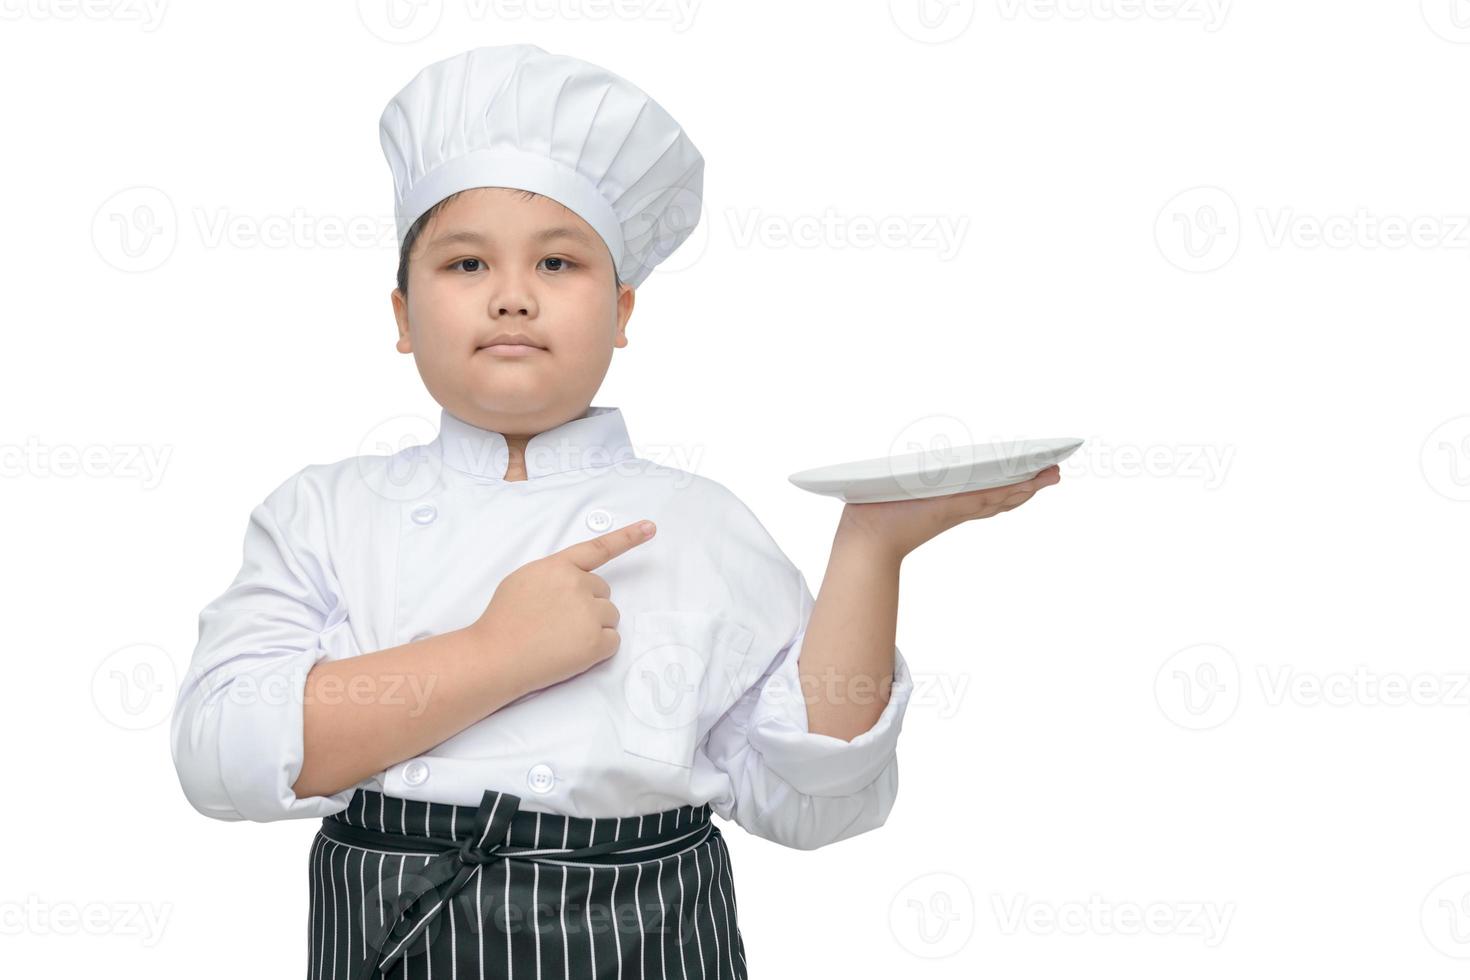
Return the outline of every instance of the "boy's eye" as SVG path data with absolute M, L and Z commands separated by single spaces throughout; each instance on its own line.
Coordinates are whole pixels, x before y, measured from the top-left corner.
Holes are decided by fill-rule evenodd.
M 459 268 L 465 263 L 473 263 L 482 267 L 483 263 L 478 258 L 465 258 L 452 263 L 451 268 Z M 460 270 L 472 272 L 482 270 L 478 268 L 471 268 L 469 269 L 464 269 Z
M 548 271 L 557 272 L 575 267 L 575 263 L 567 259 L 553 256 L 542 260 L 543 262 L 548 263 Z M 556 265 L 549 265 L 556 262 Z

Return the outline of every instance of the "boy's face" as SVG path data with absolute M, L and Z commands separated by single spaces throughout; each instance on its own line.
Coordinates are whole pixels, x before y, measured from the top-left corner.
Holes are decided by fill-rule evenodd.
M 625 326 L 634 305 L 632 286 L 615 287 L 614 261 L 604 242 L 587 222 L 551 198 L 496 187 L 470 189 L 448 203 L 424 227 L 409 255 L 407 297 L 394 288 L 392 302 L 399 330 L 398 351 L 413 354 L 421 377 L 436 402 L 467 422 L 507 434 L 533 434 L 581 415 L 604 379 L 614 348 L 626 346 Z M 489 343 L 501 334 L 519 334 L 541 349 L 518 355 L 496 351 Z

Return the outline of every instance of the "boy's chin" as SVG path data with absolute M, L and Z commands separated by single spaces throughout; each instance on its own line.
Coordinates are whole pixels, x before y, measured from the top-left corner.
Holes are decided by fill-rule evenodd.
M 543 406 L 555 401 L 559 387 L 551 376 L 537 371 L 495 369 L 473 372 L 459 386 L 469 401 L 488 410 L 522 412 L 533 406 Z

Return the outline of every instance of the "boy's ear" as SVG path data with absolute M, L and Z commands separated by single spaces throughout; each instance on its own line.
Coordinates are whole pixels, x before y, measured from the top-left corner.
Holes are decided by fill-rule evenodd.
M 615 348 L 626 347 L 627 343 L 625 328 L 633 310 L 635 301 L 634 288 L 630 285 L 624 284 L 619 289 L 619 295 L 617 303 L 617 325 L 614 344 Z
M 409 331 L 406 304 L 406 299 L 399 289 L 395 287 L 391 292 L 390 299 L 398 329 L 399 337 L 396 346 L 398 351 L 402 353 L 412 353 L 411 340 Z

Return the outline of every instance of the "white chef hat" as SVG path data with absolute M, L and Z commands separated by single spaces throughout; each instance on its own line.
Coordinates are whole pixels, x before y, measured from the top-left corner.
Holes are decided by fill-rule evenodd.
M 703 158 L 676 121 L 647 94 L 606 69 L 526 43 L 476 48 L 425 67 L 388 103 L 380 118 L 380 140 L 395 182 L 395 215 L 399 247 L 415 220 L 448 195 L 471 187 L 498 186 L 529 190 L 557 200 L 587 221 L 608 246 L 621 281 L 636 286 L 693 231 L 701 214 Z

